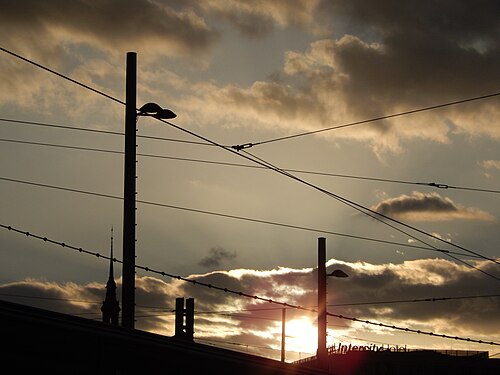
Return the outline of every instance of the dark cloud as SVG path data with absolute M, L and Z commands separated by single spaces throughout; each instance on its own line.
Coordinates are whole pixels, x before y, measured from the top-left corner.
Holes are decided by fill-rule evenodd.
M 500 76 L 497 62 L 500 52 L 500 22 L 496 16 L 500 11 L 500 5 L 495 1 L 483 1 L 473 3 L 466 1 L 420 1 L 416 3 L 394 1 L 390 0 L 369 4 L 363 1 L 325 1 L 323 7 L 330 10 L 335 19 L 344 20 L 348 32 L 368 42 L 366 47 L 352 39 L 335 52 L 335 56 L 342 71 L 349 77 L 345 88 L 349 89 L 348 99 L 351 104 L 374 96 L 386 106 L 399 104 L 416 105 L 477 95 L 477 81 L 483 82 L 480 89 L 484 92 L 496 90 L 494 84 Z M 368 47 L 374 40 L 382 47 L 378 50 Z
M 33 44 L 29 46 L 33 50 L 37 49 L 37 43 L 68 46 L 72 44 L 85 43 L 90 46 L 104 48 L 108 51 L 113 50 L 152 50 L 159 55 L 172 55 L 179 52 L 190 53 L 206 50 L 211 47 L 218 36 L 192 8 L 187 8 L 178 10 L 158 3 L 145 0 L 129 0 L 125 1 L 113 0 L 100 1 L 90 4 L 85 1 L 22 1 L 3 1 L 0 16 L 2 34 L 8 36 L 4 43 L 16 48 L 16 42 L 22 41 L 24 46 L 30 41 L 20 39 L 24 35 L 33 37 Z
M 490 221 L 494 219 L 492 215 L 484 211 L 477 209 L 464 207 L 453 202 L 450 198 L 444 197 L 436 193 L 426 193 L 414 192 L 410 195 L 402 195 L 398 197 L 386 199 L 371 208 L 373 210 L 387 216 L 393 217 L 404 218 L 417 221 L 421 220 L 434 221 L 461 219 L 485 221 Z
M 242 0 L 232 0 L 221 2 L 217 0 L 213 1 L 205 1 L 199 4 L 206 12 L 215 14 L 222 18 L 243 34 L 250 37 L 261 37 L 267 35 L 273 31 L 275 27 L 285 27 L 294 26 L 306 29 L 312 32 L 316 32 L 319 27 L 314 20 L 314 16 L 316 12 L 317 2 L 306 0 L 283 0 L 267 1 L 257 0 L 250 2 Z
M 233 260 L 236 256 L 236 252 L 230 252 L 220 247 L 210 248 L 209 255 L 203 258 L 199 263 L 201 266 L 208 267 L 218 267 L 227 261 Z

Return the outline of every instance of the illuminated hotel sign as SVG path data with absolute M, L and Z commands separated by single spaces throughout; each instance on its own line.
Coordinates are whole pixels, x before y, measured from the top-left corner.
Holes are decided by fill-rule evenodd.
M 390 345 L 378 345 L 374 344 L 366 345 L 357 345 L 337 343 L 339 344 L 328 347 L 328 354 L 344 354 L 350 351 L 377 351 L 375 352 L 383 351 L 400 352 L 404 352 L 408 351 L 406 346 Z

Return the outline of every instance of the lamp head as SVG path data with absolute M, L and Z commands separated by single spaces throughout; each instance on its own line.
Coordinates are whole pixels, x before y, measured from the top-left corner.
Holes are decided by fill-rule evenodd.
M 328 276 L 342 278 L 346 278 L 349 276 L 345 272 L 339 269 L 337 269 L 326 275 Z
M 159 106 L 158 104 L 154 103 L 146 103 L 139 109 L 138 116 L 149 116 L 154 117 L 160 119 L 171 119 L 176 117 L 176 114 L 170 110 L 169 109 L 165 109 Z

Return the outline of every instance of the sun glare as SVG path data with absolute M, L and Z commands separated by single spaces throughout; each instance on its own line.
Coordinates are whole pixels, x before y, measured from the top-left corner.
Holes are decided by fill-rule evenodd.
M 313 354 L 316 352 L 317 344 L 317 328 L 313 320 L 309 317 L 304 316 L 286 322 L 286 350 L 302 353 L 309 353 Z

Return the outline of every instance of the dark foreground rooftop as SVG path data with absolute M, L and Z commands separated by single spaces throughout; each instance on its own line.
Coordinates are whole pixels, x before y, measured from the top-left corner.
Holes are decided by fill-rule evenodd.
M 4 349 L 2 351 L 2 373 L 23 373 L 82 374 L 218 374 L 255 375 L 259 374 L 288 375 L 308 375 L 321 373 L 314 369 L 229 350 L 132 329 L 128 329 L 96 321 L 3 301 L 0 301 L 0 330 Z

